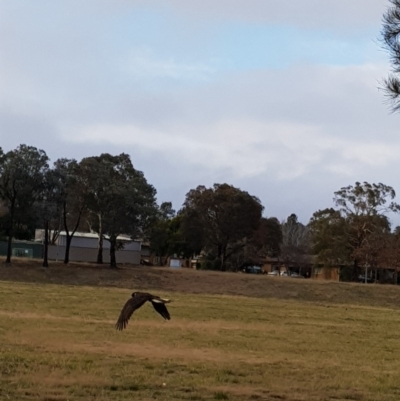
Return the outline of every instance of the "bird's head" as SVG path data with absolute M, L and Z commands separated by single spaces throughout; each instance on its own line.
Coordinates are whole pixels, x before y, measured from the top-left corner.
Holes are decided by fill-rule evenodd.
M 130 295 L 133 297 L 134 297 L 139 293 L 135 292 L 134 292 Z

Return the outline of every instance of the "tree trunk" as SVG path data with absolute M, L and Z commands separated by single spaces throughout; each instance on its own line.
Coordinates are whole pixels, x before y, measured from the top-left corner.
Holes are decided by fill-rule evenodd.
M 117 267 L 116 258 L 116 237 L 114 236 L 110 236 L 110 266 L 111 268 L 115 268 Z
M 72 231 L 70 235 L 67 222 L 67 219 L 66 203 L 65 201 L 63 206 L 64 210 L 63 214 L 64 220 L 64 228 L 66 232 L 66 240 L 67 240 L 64 260 L 64 264 L 68 264 L 69 262 L 69 256 L 72 239 L 75 233 L 79 226 L 81 217 L 83 211 L 83 207 L 80 209 L 78 217 L 75 226 Z
M 50 239 L 50 243 L 51 245 L 55 245 L 61 231 L 63 223 L 64 213 L 60 213 L 59 223 L 57 229 L 54 229 L 52 235 Z
M 9 264 L 11 263 L 12 247 L 13 229 L 14 227 L 14 209 L 13 204 L 10 209 L 10 223 L 8 237 L 7 254 L 6 261 L 5 263 Z
M 98 246 L 98 250 L 96 263 L 99 264 L 103 264 L 103 236 L 99 234 Z
M 103 264 L 103 240 L 102 223 L 102 219 L 100 214 L 98 215 L 99 221 L 99 230 L 98 235 L 99 233 L 98 248 L 97 259 L 96 263 L 99 264 Z
M 225 258 L 223 254 L 221 254 L 221 259 L 220 257 L 221 265 L 221 271 L 224 271 L 222 272 L 226 271 L 226 263 Z
M 12 230 L 11 228 L 9 232 L 8 239 L 7 252 L 6 263 L 9 264 L 11 263 L 12 245 L 12 239 L 13 233 L 12 235 Z
M 69 260 L 69 255 L 70 245 L 71 241 L 68 228 L 67 219 L 66 201 L 64 201 L 63 204 L 63 217 L 64 229 L 66 233 L 66 242 L 67 240 L 65 253 L 64 260 L 64 264 L 68 264 Z
M 71 246 L 72 238 L 73 237 L 68 234 L 67 233 L 66 242 L 66 247 L 64 260 L 64 264 L 68 264 L 69 262 L 70 246 Z
M 359 270 L 358 261 L 356 260 L 354 260 L 353 267 L 353 278 L 352 276 L 353 281 L 358 281 Z
M 48 267 L 48 252 L 49 234 L 49 223 L 48 219 L 45 223 L 45 228 L 44 226 L 45 232 L 44 251 L 43 263 L 43 267 Z
M 222 247 L 220 255 L 221 265 L 221 271 L 226 271 L 226 246 L 225 246 L 223 247 Z

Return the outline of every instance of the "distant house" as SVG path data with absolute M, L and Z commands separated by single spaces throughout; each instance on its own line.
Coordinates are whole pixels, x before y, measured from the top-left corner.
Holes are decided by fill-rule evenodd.
M 69 257 L 70 261 L 89 262 L 95 262 L 97 258 L 98 240 L 98 233 L 90 233 L 76 232 L 72 239 Z M 117 263 L 128 264 L 140 264 L 141 254 L 141 242 L 136 240 L 131 239 L 125 235 L 121 235 L 117 237 L 117 241 L 123 244 L 123 248 L 116 251 L 116 255 Z M 54 245 L 49 245 L 48 254 L 48 259 L 59 260 L 63 260 L 65 255 L 67 236 L 65 231 L 61 231 L 58 236 Z M 108 264 L 110 260 L 109 250 L 110 244 L 106 236 L 103 245 L 103 261 Z M 38 228 L 35 232 L 35 241 L 44 243 L 44 230 Z
M 180 268 L 184 267 L 188 268 L 197 269 L 198 265 L 198 260 L 197 258 L 189 259 L 184 258 L 180 258 L 176 255 L 169 257 L 167 261 L 167 265 L 172 268 Z
M 184 267 L 196 269 L 197 267 L 198 259 L 196 258 L 190 259 L 182 258 L 175 254 L 167 257 L 167 258 L 163 257 L 163 265 L 174 268 L 179 268 Z M 143 264 L 149 264 L 159 266 L 161 265 L 161 258 L 155 255 L 152 251 L 150 247 L 150 243 L 147 241 L 142 241 L 141 246 L 141 259 Z
M 141 244 L 141 260 L 143 260 L 145 262 L 150 264 L 154 264 L 154 258 L 155 258 L 154 254 L 151 250 L 150 247 L 150 243 L 147 241 L 143 241 L 142 239 Z
M 260 260 L 257 265 L 261 266 L 266 272 L 278 271 L 287 273 L 289 275 L 294 272 L 313 279 L 320 280 L 340 281 L 341 266 L 324 266 L 321 264 L 316 263 L 314 256 L 310 254 L 308 263 L 300 263 L 294 261 L 290 263 L 285 262 L 276 258 L 267 257 L 263 260 Z
M 317 280 L 323 280 L 340 281 L 340 273 L 341 267 L 339 266 L 329 267 L 331 266 L 318 266 L 313 268 L 313 272 L 312 277 L 313 278 Z

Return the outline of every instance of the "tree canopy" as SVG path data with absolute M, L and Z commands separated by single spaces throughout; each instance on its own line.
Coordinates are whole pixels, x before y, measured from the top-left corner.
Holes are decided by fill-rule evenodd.
M 45 152 L 34 147 L 25 145 L 21 145 L 14 149 L 4 154 L 1 150 L 0 157 L 0 199 L 2 199 L 7 210 L 8 220 L 6 229 L 8 237 L 8 242 L 6 263 L 11 263 L 11 247 L 16 221 L 22 219 L 28 219 L 28 213 L 32 210 L 32 206 L 39 196 L 43 187 L 44 175 L 48 167 L 48 158 Z
M 189 235 L 197 234 L 198 244 L 207 251 L 215 255 L 221 266 L 221 270 L 225 270 L 230 257 L 239 249 L 244 247 L 248 240 L 259 227 L 263 207 L 259 199 L 239 189 L 227 184 L 216 184 L 211 188 L 199 186 L 187 194 L 182 213 L 184 217 L 183 232 Z
M 116 267 L 116 259 L 117 239 L 119 235 L 124 234 L 128 235 L 133 239 L 145 236 L 156 213 L 155 188 L 147 182 L 142 172 L 137 170 L 133 166 L 129 155 L 123 153 L 117 156 L 113 156 L 109 154 L 102 154 L 97 157 L 84 158 L 81 163 L 85 195 L 88 208 L 98 219 L 97 229 L 100 237 L 104 236 L 110 243 L 110 263 L 111 267 Z
M 305 263 L 309 262 L 310 248 L 309 228 L 298 221 L 298 218 L 296 214 L 292 213 L 282 224 L 282 234 L 281 257 L 288 266 L 293 265 L 297 265 L 301 266 Z
M 310 221 L 310 227 L 314 251 L 319 262 L 330 265 L 353 265 L 353 280 L 359 275 L 360 264 L 366 264 L 377 263 L 377 252 L 381 247 L 384 236 L 390 232 L 390 224 L 386 212 L 396 212 L 400 210 L 399 205 L 393 201 L 396 194 L 392 187 L 382 184 L 373 184 L 356 182 L 354 186 L 343 187 L 334 193 L 334 201 L 336 208 L 325 209 L 315 212 Z
M 392 6 L 387 9 L 383 16 L 382 37 L 384 49 L 388 51 L 392 68 L 392 71 L 388 78 L 384 79 L 384 84 L 385 92 L 391 105 L 392 110 L 396 112 L 400 111 L 400 46 L 399 42 L 400 28 L 400 0 L 389 0 Z

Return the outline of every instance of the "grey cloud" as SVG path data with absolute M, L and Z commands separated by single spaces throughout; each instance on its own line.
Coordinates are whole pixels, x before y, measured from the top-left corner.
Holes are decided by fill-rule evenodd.
M 246 0 L 170 0 L 166 1 L 160 0 L 137 0 L 133 3 L 129 0 L 94 0 L 86 1 L 84 6 L 75 0 L 70 2 L 72 8 L 74 4 L 79 4 L 78 8 L 90 10 L 95 3 L 97 13 L 107 13 L 111 14 L 127 12 L 138 7 L 152 7 L 158 10 L 171 10 L 182 14 L 186 17 L 191 16 L 191 23 L 200 26 L 204 25 L 204 21 L 211 18 L 249 22 L 281 24 L 290 25 L 305 28 L 331 30 L 339 31 L 344 29 L 347 34 L 351 31 L 354 35 L 358 35 L 360 29 L 375 27 L 380 24 L 382 14 L 390 5 L 389 0 Z
M 215 181 L 227 181 L 240 186 L 259 196 L 268 207 L 267 212 L 283 217 L 298 209 L 306 221 L 317 208 L 330 206 L 334 190 L 359 180 L 380 181 L 396 187 L 397 178 L 395 172 L 400 145 L 397 115 L 390 115 L 376 84 L 380 76 L 386 72 L 386 65 L 339 68 L 325 66 L 294 68 L 278 72 L 264 71 L 255 75 L 237 74 L 226 77 L 223 83 L 210 84 L 202 88 L 194 88 L 168 93 L 153 99 L 133 97 L 131 107 L 119 110 L 122 119 L 115 124 L 110 124 L 103 136 L 93 126 L 93 120 L 76 128 L 82 144 L 94 144 L 100 137 L 105 147 L 109 146 L 114 149 L 127 148 L 136 153 L 147 155 L 145 171 L 149 172 L 160 189 L 160 194 L 171 194 L 179 205 L 188 189 L 199 184 L 211 185 Z M 129 109 L 136 110 L 135 114 L 129 118 Z M 265 132 L 260 132 L 258 127 L 264 124 Z M 112 121 L 119 121 L 116 116 L 113 110 Z M 281 174 L 286 172 L 296 173 L 285 177 Z M 93 137 L 83 140 L 89 131 Z M 112 133 L 111 140 L 107 140 L 107 132 Z M 293 74 L 296 78 L 288 79 Z
M 378 82 L 387 72 L 387 64 L 344 67 L 294 65 L 287 69 L 215 74 L 207 80 L 184 86 L 157 81 L 149 88 L 124 69 L 125 58 L 107 43 L 106 34 L 92 21 L 85 27 L 78 25 L 60 27 L 54 37 L 36 25 L 32 32 L 11 22 L 0 24 L 3 36 L 0 43 L 0 146 L 8 150 L 24 142 L 44 149 L 54 159 L 62 156 L 79 158 L 103 152 L 131 154 L 134 163 L 158 189 L 160 200 L 173 200 L 175 208 L 179 208 L 187 191 L 200 184 L 211 185 L 215 182 L 228 182 L 239 186 L 260 197 L 265 205 L 267 214 L 283 218 L 296 211 L 305 223 L 316 209 L 331 205 L 333 191 L 357 180 L 380 181 L 396 187 L 400 139 L 398 133 L 399 115 L 390 115 L 377 88 Z M 387 1 L 373 0 L 332 1 L 290 0 L 283 1 L 261 0 L 227 2 L 173 0 L 168 3 L 183 13 L 192 13 L 195 19 L 199 12 L 205 17 L 232 18 L 250 21 L 291 23 L 304 27 L 353 28 L 377 27 Z M 79 17 L 83 13 L 120 13 L 131 9 L 133 2 L 99 0 L 84 2 L 71 1 L 63 6 Z M 96 126 L 107 130 L 104 137 L 96 136 Z M 180 65 L 172 64 L 174 75 L 179 71 Z M 151 65 L 159 72 L 164 66 Z M 185 64 L 183 69 L 194 71 Z
M 314 210 L 330 205 L 333 191 L 357 180 L 381 181 L 394 186 L 397 180 L 394 172 L 400 141 L 398 134 L 398 116 L 390 115 L 376 86 L 377 79 L 386 71 L 386 67 L 377 65 L 342 68 L 323 66 L 294 67 L 283 71 L 265 71 L 254 74 L 232 74 L 217 82 L 198 87 L 162 92 L 158 96 L 127 93 L 123 97 L 117 88 L 111 100 L 95 96 L 77 102 L 88 104 L 85 108 L 76 107 L 73 97 L 67 98 L 61 106 L 45 108 L 45 102 L 40 108 L 35 102 L 33 106 L 35 116 L 3 110 L 0 136 L 3 147 L 10 148 L 25 142 L 44 148 L 53 159 L 63 156 L 79 158 L 108 151 L 114 153 L 129 152 L 138 168 L 142 170 L 159 191 L 159 199 L 173 199 L 176 208 L 180 206 L 187 191 L 200 184 L 210 185 L 214 182 L 230 182 L 259 196 L 268 207 L 266 212 L 282 218 L 297 210 L 306 221 Z M 380 146 L 384 146 L 378 165 L 374 164 Z M 92 127 L 103 127 L 105 134 L 101 137 Z M 120 128 L 126 126 L 129 130 L 119 133 Z M 89 131 L 95 136 L 84 138 Z M 296 173 L 285 177 L 288 171 Z M 129 131 L 131 125 L 136 131 Z
M 178 11 L 191 14 L 195 18 L 202 17 L 209 18 L 213 16 L 227 20 L 232 19 L 254 22 L 292 25 L 302 27 L 332 29 L 344 28 L 347 32 L 351 31 L 357 35 L 357 30 L 364 27 L 375 26 L 380 23 L 380 19 L 383 13 L 389 5 L 389 0 L 295 0 L 235 0 L 221 0 L 217 1 L 211 0 L 171 0 L 167 3 L 172 6 Z M 151 4 L 159 7 L 163 2 L 159 0 L 141 0 L 142 4 Z
M 244 118 L 266 121 L 285 121 L 326 127 L 337 137 L 370 138 L 376 137 L 377 131 L 382 131 L 382 123 L 390 125 L 390 131 L 395 132 L 390 124 L 395 121 L 384 101 L 383 93 L 378 90 L 380 81 L 387 72 L 387 65 L 372 65 L 343 67 L 315 66 L 294 66 L 285 70 L 235 74 L 223 77 L 220 81 L 207 84 L 200 87 L 170 91 L 156 95 L 132 96 L 126 97 L 110 113 L 125 120 L 124 116 L 130 114 L 137 125 L 153 127 L 168 126 L 176 121 L 195 125 L 202 124 L 210 124 L 237 116 Z

